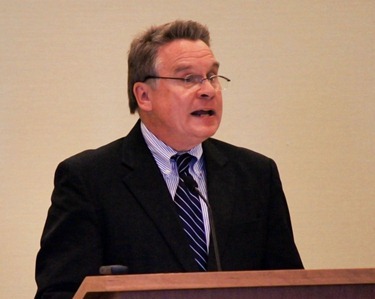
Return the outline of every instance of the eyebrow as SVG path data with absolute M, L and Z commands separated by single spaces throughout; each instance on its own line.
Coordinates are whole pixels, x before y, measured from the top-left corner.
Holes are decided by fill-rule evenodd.
M 182 66 L 178 66 L 174 71 L 176 73 L 182 72 L 188 70 L 192 69 L 194 67 L 190 65 L 180 65 Z M 212 70 L 213 69 L 218 69 L 220 65 L 221 64 L 217 61 L 215 61 L 212 65 L 210 69 Z

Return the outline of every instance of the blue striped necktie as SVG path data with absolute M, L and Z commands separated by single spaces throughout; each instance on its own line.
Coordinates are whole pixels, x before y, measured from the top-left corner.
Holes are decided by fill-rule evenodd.
M 195 260 L 202 271 L 206 271 L 207 267 L 207 249 L 204 224 L 201 207 L 200 200 L 197 194 L 190 192 L 184 182 L 184 177 L 189 176 L 193 179 L 188 171 L 190 162 L 193 157 L 189 154 L 185 153 L 180 155 L 175 155 L 171 158 L 176 161 L 179 175 L 179 182 L 174 199 L 179 216 L 183 224 L 184 231 L 186 232 L 190 246 L 193 252 Z

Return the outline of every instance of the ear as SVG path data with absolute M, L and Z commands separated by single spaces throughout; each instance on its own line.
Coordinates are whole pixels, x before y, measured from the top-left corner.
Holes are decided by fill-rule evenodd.
M 152 109 L 152 102 L 150 99 L 150 91 L 151 87 L 147 84 L 142 82 L 136 82 L 133 87 L 133 92 L 135 96 L 140 110 L 149 111 L 153 110 Z

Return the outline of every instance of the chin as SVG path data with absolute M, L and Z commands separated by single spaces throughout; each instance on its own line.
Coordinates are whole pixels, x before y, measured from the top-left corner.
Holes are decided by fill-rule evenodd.
M 208 127 L 200 128 L 197 132 L 197 136 L 201 137 L 202 141 L 203 141 L 213 136 L 216 132 L 218 128 L 218 126 L 214 126 L 216 127 Z

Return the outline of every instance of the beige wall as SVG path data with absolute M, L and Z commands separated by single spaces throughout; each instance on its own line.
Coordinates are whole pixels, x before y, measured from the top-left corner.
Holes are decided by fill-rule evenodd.
M 291 211 L 296 240 L 306 267 L 321 268 L 375 267 L 375 170 L 375 2 L 370 0 L 272 1 L 153 1 L 149 0 L 115 1 L 31 1 L 0 0 L 0 202 L 1 258 L 0 275 L 2 298 L 31 298 L 34 293 L 34 262 L 50 198 L 54 170 L 59 161 L 81 150 L 97 147 L 127 133 L 137 119 L 128 112 L 126 90 L 126 54 L 133 35 L 152 24 L 180 18 L 191 18 L 205 23 L 211 28 L 214 52 L 222 64 L 221 72 L 234 81 L 225 95 L 225 115 L 221 128 L 216 137 L 259 151 L 274 158 L 278 164 Z

